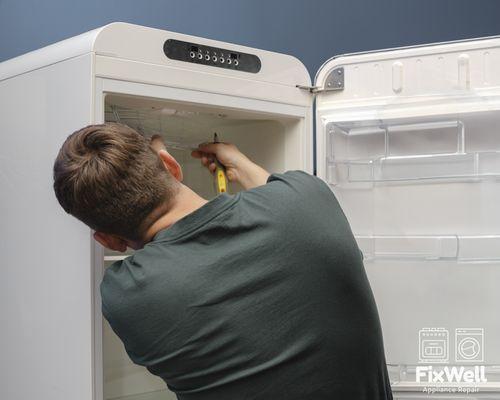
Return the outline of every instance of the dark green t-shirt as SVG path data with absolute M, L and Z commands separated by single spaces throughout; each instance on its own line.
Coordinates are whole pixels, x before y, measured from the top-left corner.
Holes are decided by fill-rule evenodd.
M 392 398 L 385 363 L 381 331 L 377 310 L 364 269 L 361 255 L 344 214 L 330 189 L 320 179 L 299 171 L 270 175 L 268 184 L 233 195 L 222 194 L 156 235 L 152 241 L 132 256 L 111 266 L 106 272 L 101 287 L 104 315 L 117 335 L 121 338 L 131 359 L 165 380 L 169 387 L 181 400 L 238 400 L 243 399 L 288 400 L 299 399 L 384 400 Z

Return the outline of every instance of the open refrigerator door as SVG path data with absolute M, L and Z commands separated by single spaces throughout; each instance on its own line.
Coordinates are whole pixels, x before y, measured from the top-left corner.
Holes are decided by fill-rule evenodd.
M 500 92 L 500 39 L 493 38 L 350 55 L 332 59 L 323 66 L 317 77 L 317 146 L 318 174 L 327 181 L 338 198 L 350 222 L 365 260 L 365 265 L 377 303 L 383 330 L 387 360 L 395 398 L 416 398 L 446 394 L 458 399 L 470 392 L 478 398 L 492 398 L 500 393 L 500 321 L 496 316 L 500 295 L 496 283 L 500 281 Z M 435 381 L 432 370 L 440 372 L 445 369 L 460 374 Z M 464 378 L 464 371 L 472 371 L 472 379 Z M 332 74 L 342 75 L 342 79 L 332 80 Z M 475 372 L 484 370 L 484 378 Z M 328 82 L 341 82 L 332 87 Z

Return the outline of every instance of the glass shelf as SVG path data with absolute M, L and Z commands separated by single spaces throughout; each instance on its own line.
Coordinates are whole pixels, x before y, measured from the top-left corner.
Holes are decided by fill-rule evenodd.
M 373 235 L 371 236 L 355 236 L 359 247 L 363 254 L 366 261 L 378 259 L 401 259 L 424 260 L 455 260 L 462 263 L 472 262 L 500 262 L 500 235 L 474 236 L 445 235 L 441 236 L 395 236 Z

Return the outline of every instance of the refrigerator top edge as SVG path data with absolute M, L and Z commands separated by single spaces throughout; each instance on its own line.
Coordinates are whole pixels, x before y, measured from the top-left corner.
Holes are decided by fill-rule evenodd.
M 0 81 L 90 52 L 112 58 L 184 69 L 249 80 L 266 82 L 288 86 L 310 86 L 311 82 L 310 75 L 303 63 L 293 56 L 188 35 L 121 22 L 116 22 L 0 63 Z M 191 55 L 189 49 L 187 59 L 183 59 L 185 49 L 197 48 L 204 58 L 198 61 L 198 51 L 193 59 L 189 59 Z M 208 51 L 210 54 L 211 60 L 205 60 Z M 216 63 L 213 57 L 217 55 Z M 235 58 L 239 65 L 235 65 Z M 166 44 L 170 39 L 170 45 Z
M 395 118 L 448 113 L 460 113 L 467 109 L 477 111 L 499 109 L 500 103 L 500 36 L 466 40 L 351 54 L 331 58 L 321 67 L 316 76 L 314 89 L 317 93 L 316 106 L 319 114 L 331 116 L 335 120 L 355 120 Z
M 482 103 L 487 96 L 500 98 L 500 59 L 500 36 L 348 54 L 331 58 L 318 70 L 313 87 L 307 69 L 296 57 L 213 40 L 120 22 L 116 22 L 4 62 L 0 64 L 0 81 L 34 70 L 85 54 L 95 54 L 94 77 L 98 77 L 207 91 L 312 107 L 313 96 L 309 91 L 317 94 L 316 108 L 321 114 L 334 112 L 340 118 L 344 110 L 349 114 L 341 118 L 355 118 L 358 110 L 372 118 L 380 118 L 386 110 L 403 105 L 403 110 L 390 114 L 397 117 L 427 113 L 421 106 L 433 107 L 436 100 L 441 98 L 444 109 L 457 97 Z M 235 67 L 234 60 L 242 63 Z M 220 55 L 224 55 L 223 66 Z
M 314 86 L 323 88 L 326 76 L 333 69 L 346 63 L 356 63 L 383 59 L 388 58 L 395 58 L 408 57 L 414 55 L 425 54 L 431 52 L 436 53 L 447 52 L 462 49 L 492 47 L 496 47 L 500 46 L 500 35 L 491 36 L 458 40 L 441 42 L 429 43 L 398 47 L 372 50 L 350 53 L 341 54 L 332 56 L 325 61 L 316 72 L 313 82 Z
M 66 60 L 86 54 L 92 51 L 96 37 L 108 26 L 104 26 L 78 35 L 16 57 L 2 62 L 0 62 L 0 81 L 4 80 Z

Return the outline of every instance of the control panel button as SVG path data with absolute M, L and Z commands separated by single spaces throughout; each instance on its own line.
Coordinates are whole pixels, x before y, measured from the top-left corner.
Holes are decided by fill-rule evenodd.
M 261 68 L 261 60 L 256 55 L 239 52 L 232 50 L 217 48 L 200 44 L 181 41 L 174 39 L 169 39 L 164 42 L 163 49 L 164 53 L 168 58 L 173 60 L 198 64 L 215 67 L 235 70 L 243 72 L 254 73 L 258 73 Z

